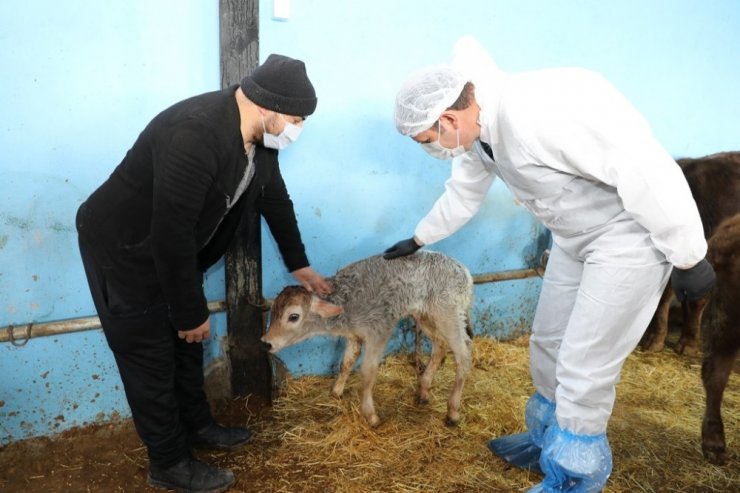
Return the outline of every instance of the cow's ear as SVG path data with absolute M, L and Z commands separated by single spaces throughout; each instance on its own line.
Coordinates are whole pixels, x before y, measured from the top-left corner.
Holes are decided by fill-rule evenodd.
M 343 312 L 343 308 L 342 307 L 328 302 L 321 299 L 316 296 L 312 296 L 312 300 L 310 310 L 311 312 L 316 313 L 323 318 L 328 318 L 336 316 Z

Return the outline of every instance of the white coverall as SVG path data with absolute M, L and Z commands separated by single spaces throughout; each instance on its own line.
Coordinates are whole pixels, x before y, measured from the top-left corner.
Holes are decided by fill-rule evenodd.
M 517 199 L 551 230 L 554 243 L 546 271 L 530 339 L 531 373 L 537 392 L 556 403 L 556 417 L 561 428 L 588 435 L 605 434 L 615 397 L 615 386 L 625 359 L 636 347 L 653 314 L 673 266 L 688 269 L 704 258 L 707 248 L 697 208 L 680 168 L 654 137 L 648 124 L 619 92 L 600 76 L 584 69 L 554 69 L 504 75 L 486 54 L 462 41 L 457 45 L 454 66 L 466 74 L 475 86 L 475 96 L 480 108 L 481 140 L 491 146 L 494 162 L 477 141 L 471 150 L 453 160 L 451 176 L 442 195 L 425 218 L 416 226 L 415 237 L 424 244 L 434 243 L 454 233 L 478 212 L 495 177 L 502 179 Z

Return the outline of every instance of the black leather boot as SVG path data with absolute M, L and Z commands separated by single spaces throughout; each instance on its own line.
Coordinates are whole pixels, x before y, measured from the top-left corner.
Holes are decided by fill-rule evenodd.
M 152 487 L 171 489 L 181 493 L 220 493 L 229 489 L 235 483 L 235 477 L 231 471 L 211 466 L 191 457 L 187 457 L 169 468 L 160 468 L 151 464 L 148 477 L 148 482 Z
M 245 428 L 239 427 L 224 427 L 214 422 L 209 425 L 199 430 L 190 436 L 191 443 L 194 447 L 207 448 L 223 449 L 227 450 L 236 448 L 246 443 L 251 437 L 251 432 Z

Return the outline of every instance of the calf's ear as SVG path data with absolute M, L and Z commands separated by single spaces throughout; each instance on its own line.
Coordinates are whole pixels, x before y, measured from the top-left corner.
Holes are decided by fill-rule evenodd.
M 340 306 L 332 304 L 317 297 L 313 295 L 310 310 L 311 312 L 316 313 L 323 318 L 328 318 L 336 316 L 343 312 L 343 308 Z

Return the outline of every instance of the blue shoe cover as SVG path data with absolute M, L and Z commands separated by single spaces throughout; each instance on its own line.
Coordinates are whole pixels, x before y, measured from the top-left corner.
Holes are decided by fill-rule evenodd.
M 541 448 L 533 444 L 529 432 L 519 433 L 520 434 L 509 435 L 493 439 L 488 442 L 488 448 L 495 454 L 518 468 L 527 469 L 542 474 L 539 463 Z
M 539 393 L 535 393 L 528 400 L 525 411 L 525 421 L 529 432 L 501 437 L 489 441 L 488 448 L 495 454 L 517 467 L 530 470 L 542 474 L 539 463 L 539 459 L 545 431 L 550 424 L 554 422 L 555 403 L 547 399 Z
M 545 476 L 543 482 L 530 489 L 528 493 L 562 492 L 573 493 L 596 493 L 602 491 L 612 470 L 612 457 L 610 448 L 605 434 L 595 435 L 587 435 L 577 434 L 561 429 L 559 425 L 555 424 L 549 427 L 545 435 L 545 443 L 540 458 L 540 464 Z
M 545 432 L 550 425 L 555 422 L 555 402 L 543 397 L 538 391 L 529 398 L 525 410 L 525 421 L 527 429 L 531 436 L 531 441 L 537 446 L 541 448 L 543 444 Z

